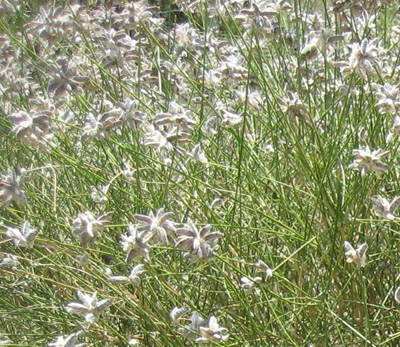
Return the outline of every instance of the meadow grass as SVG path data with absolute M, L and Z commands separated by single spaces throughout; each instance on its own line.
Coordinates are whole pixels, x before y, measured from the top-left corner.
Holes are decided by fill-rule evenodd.
M 0 211 L 0 344 L 11 346 L 119 346 L 193 346 L 201 342 L 211 346 L 395 346 L 399 343 L 399 309 L 393 293 L 399 285 L 399 221 L 381 206 L 380 197 L 391 200 L 400 194 L 397 151 L 400 143 L 393 123 L 400 109 L 398 58 L 400 54 L 397 6 L 383 1 L 370 8 L 367 1 L 348 1 L 344 8 L 340 2 L 282 1 L 258 1 L 203 2 L 199 1 L 121 2 L 5 2 L 0 9 L 1 95 L 0 195 L 3 205 Z M 121 236 L 128 237 L 128 225 L 151 247 L 147 256 L 137 250 L 130 264 Z M 80 312 L 68 304 L 81 302 L 77 291 L 106 301 L 103 308 Z M 127 276 L 138 263 L 145 267 L 136 282 L 120 284 L 115 276 Z M 18 177 L 25 168 L 27 177 L 19 186 L 10 187 L 11 169 Z M 380 149 L 390 152 L 373 156 L 362 152 L 357 163 L 354 150 L 367 151 L 367 145 L 372 151 Z M 173 213 L 164 225 L 153 216 L 160 210 Z M 26 220 L 35 231 L 30 236 L 18 234 Z M 195 311 L 204 319 L 199 326 L 189 325 Z M 26 195 L 27 203 L 15 201 L 14 188 Z M 365 265 L 357 245 L 368 244 Z M 353 253 L 345 255 L 345 240 L 355 248 Z M 190 220 L 202 237 L 192 238 Z M 392 93 L 381 92 L 386 82 L 393 87 Z M 97 218 L 109 212 L 113 214 L 101 224 Z M 171 310 L 183 307 L 187 308 L 175 318 Z M 149 216 L 153 223 L 140 222 L 140 215 Z M 212 315 L 224 330 L 212 325 Z M 160 228 L 171 238 L 165 242 Z M 69 342 L 64 338 L 79 331 Z M 273 271 L 259 265 L 259 259 Z M 89 237 L 87 248 L 82 239 Z

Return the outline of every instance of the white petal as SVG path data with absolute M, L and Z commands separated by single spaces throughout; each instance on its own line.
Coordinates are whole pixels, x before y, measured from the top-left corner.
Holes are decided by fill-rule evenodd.
M 128 277 L 124 276 L 113 276 L 109 278 L 108 277 L 108 282 L 113 283 L 120 284 L 129 282 L 131 280 Z
M 395 290 L 394 294 L 394 298 L 397 303 L 400 303 L 400 287 L 399 287 Z

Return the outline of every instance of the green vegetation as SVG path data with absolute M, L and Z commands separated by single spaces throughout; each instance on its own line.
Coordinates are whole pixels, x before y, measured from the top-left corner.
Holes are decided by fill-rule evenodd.
M 0 1 L 0 89 L 0 205 L 0 346 L 128 346 L 194 346 L 201 342 L 211 346 L 393 346 L 400 344 L 399 321 L 399 220 L 396 215 L 400 191 L 399 169 L 400 101 L 399 71 L 400 37 L 398 6 L 388 1 L 343 1 L 316 5 L 308 1 L 146 1 L 50 2 Z

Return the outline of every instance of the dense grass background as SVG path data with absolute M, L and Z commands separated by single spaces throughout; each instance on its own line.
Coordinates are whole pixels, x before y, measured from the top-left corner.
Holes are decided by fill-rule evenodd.
M 22 185 L 29 201 L 26 207 L 13 203 L 0 211 L 1 259 L 10 253 L 18 259 L 18 268 L 0 267 L 0 333 L 14 346 L 43 346 L 78 330 L 85 331 L 80 340 L 91 346 L 123 346 L 134 337 L 140 346 L 184 346 L 197 345 L 178 332 L 169 315 L 173 308 L 185 306 L 206 318 L 213 314 L 230 335 L 226 342 L 208 341 L 214 346 L 395 346 L 398 342 L 399 308 L 392 296 L 399 283 L 399 222 L 382 220 L 373 213 L 370 198 L 380 195 L 391 199 L 400 194 L 398 171 L 398 138 L 387 144 L 386 137 L 392 126 L 395 114 L 381 114 L 372 84 L 399 83 L 396 57 L 400 56 L 398 40 L 392 29 L 398 22 L 394 6 L 382 5 L 363 32 L 357 22 L 363 15 L 352 8 L 342 16 L 329 10 L 331 3 L 293 1 L 291 13 L 282 11 L 274 17 L 281 33 L 265 40 L 258 31 L 245 31 L 232 10 L 212 16 L 212 4 L 200 6 L 192 13 L 165 0 L 151 12 L 154 18 L 166 18 L 158 27 L 141 22 L 129 35 L 140 38 L 134 62 L 127 68 L 107 68 L 97 39 L 77 20 L 67 34 L 48 46 L 32 24 L 41 8 L 61 5 L 67 13 L 72 11 L 69 3 L 21 2 L 20 8 L 4 15 L 0 30 L 2 36 L 9 39 L 10 48 L 2 47 L 3 68 L 14 68 L 14 80 L 2 73 L 0 169 L 3 175 L 9 169 L 26 169 L 29 177 Z M 126 124 L 113 131 L 103 140 L 93 138 L 83 141 L 81 137 L 89 112 L 96 114 L 107 111 L 107 101 L 114 105 L 129 98 L 137 101 L 148 122 L 175 102 L 189 109 L 196 123 L 189 144 L 182 145 L 188 152 L 199 143 L 208 163 L 197 162 L 172 151 L 164 155 L 147 144 L 144 124 L 134 130 Z M 199 228 L 208 224 L 222 233 L 213 259 L 194 263 L 183 256 L 184 251 L 171 245 L 151 244 L 150 262 L 139 259 L 128 265 L 119 241 L 130 223 L 136 224 L 135 214 L 148 214 L 161 208 L 174 214 L 173 220 L 180 226 L 191 218 Z M 54 109 L 51 128 L 56 146 L 42 152 L 16 138 L 9 115 L 18 110 L 33 112 L 31 101 L 39 96 L 64 103 Z M 366 80 L 354 71 L 347 75 L 331 62 L 348 60 L 350 43 L 376 38 L 382 41 L 381 65 L 391 67 L 385 73 L 369 74 Z M 59 57 L 76 62 L 81 76 L 95 76 L 92 90 L 55 96 L 47 91 L 53 68 L 59 69 Z M 303 18 L 306 13 L 320 13 L 323 23 L 336 34 L 346 34 L 346 40 L 335 43 L 332 53 L 309 58 L 302 52 L 313 26 Z M 66 304 L 77 301 L 76 290 L 114 300 L 96 323 L 89 326 L 82 317 L 66 312 Z M 112 210 L 112 219 L 87 250 L 72 232 L 72 221 L 85 210 L 97 217 Z M 389 149 L 389 155 L 383 160 L 391 168 L 381 176 L 369 171 L 365 177 L 347 167 L 353 160 L 353 148 Z M 227 57 L 226 44 L 239 60 L 234 65 L 242 68 L 240 77 L 221 76 L 221 83 L 208 85 L 204 76 Z M 20 227 L 25 220 L 40 231 L 32 249 L 17 248 L 6 236 L 7 227 Z M 143 262 L 147 271 L 138 287 L 108 283 L 107 267 L 116 275 L 127 276 L 133 266 Z M 345 261 L 343 242 L 347 240 L 355 247 L 365 241 L 369 245 L 367 264 L 363 269 Z M 305 119 L 284 113 L 280 100 L 295 91 L 309 110 Z M 213 114 L 222 119 L 226 110 L 242 115 L 243 121 L 234 127 L 214 126 L 214 132 L 207 131 L 207 122 Z M 182 44 L 177 38 L 182 24 L 186 22 L 199 38 Z M 101 188 L 109 183 L 106 203 L 95 203 L 90 187 Z M 247 293 L 241 286 L 241 277 L 263 276 L 263 280 Z M 253 266 L 260 258 L 273 269 L 273 276 L 267 279 Z M 89 254 L 88 266 L 82 267 L 76 256 Z M 95 4 L 82 4 L 82 8 L 94 17 Z M 190 312 L 180 320 L 181 327 L 189 325 Z M 102 22 L 108 31 L 113 26 L 112 18 Z M 61 117 L 68 110 L 72 118 Z M 130 166 L 131 176 L 123 173 Z

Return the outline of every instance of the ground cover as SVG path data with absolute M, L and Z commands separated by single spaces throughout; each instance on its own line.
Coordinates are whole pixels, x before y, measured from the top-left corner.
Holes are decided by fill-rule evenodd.
M 0 0 L 0 135 L 0 346 L 194 346 L 201 343 L 211 346 L 393 346 L 399 343 L 399 217 L 400 192 L 398 148 L 400 144 L 399 25 L 398 5 L 392 1 L 243 1 L 87 1 L 41 2 Z

